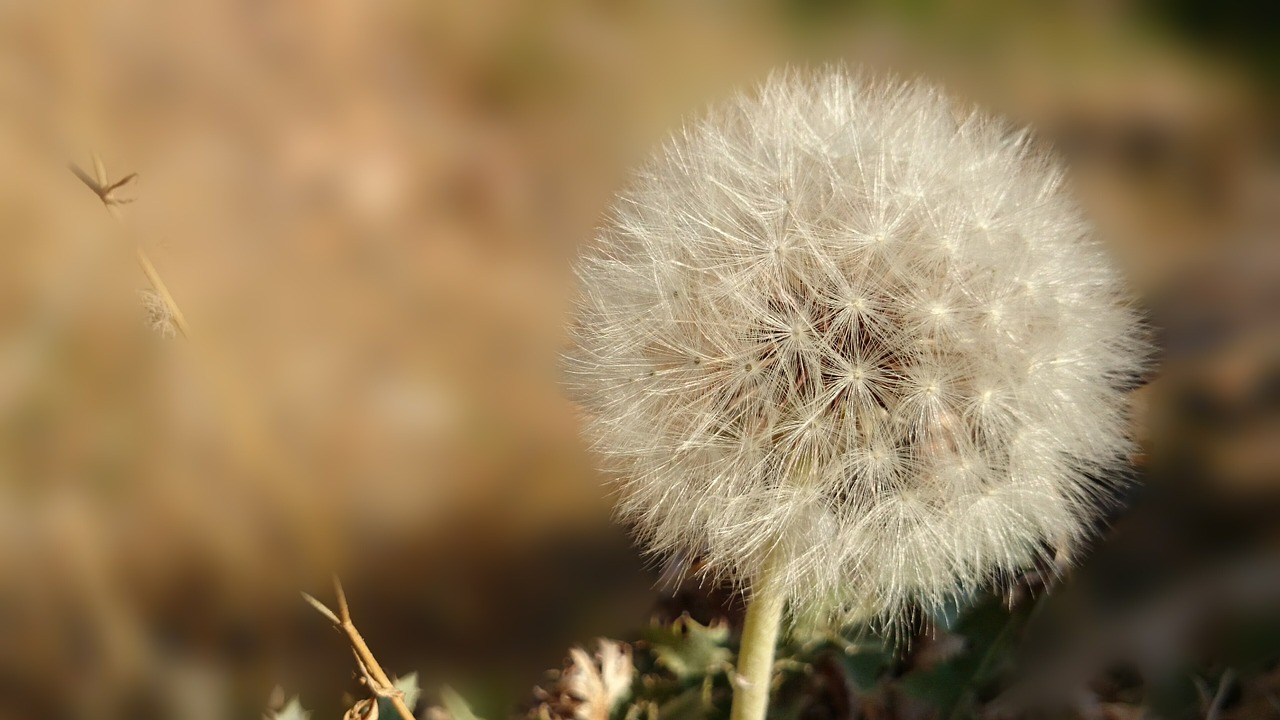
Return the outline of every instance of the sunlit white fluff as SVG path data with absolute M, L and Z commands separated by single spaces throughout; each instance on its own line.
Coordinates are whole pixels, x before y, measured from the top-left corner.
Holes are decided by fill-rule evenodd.
M 1066 193 L 1060 168 L 1002 123 L 976 111 L 960 111 L 933 86 L 868 80 L 836 68 L 813 73 L 784 72 L 689 124 L 640 169 L 577 264 L 581 288 L 570 367 L 571 384 L 588 411 L 594 445 L 620 483 L 619 512 L 654 553 L 703 559 L 709 572 L 750 587 L 772 556 L 793 611 L 847 618 L 870 613 L 888 621 L 1014 571 L 1081 538 L 1110 487 L 1106 477 L 1127 451 L 1122 384 L 1139 366 L 1138 326 L 1117 273 Z

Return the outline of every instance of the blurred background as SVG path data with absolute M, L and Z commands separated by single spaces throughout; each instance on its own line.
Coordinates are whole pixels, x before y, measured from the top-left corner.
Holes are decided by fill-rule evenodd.
M 685 116 L 789 63 L 851 62 L 879 72 L 926 76 L 1029 127 L 1070 165 L 1075 188 L 1148 310 L 1160 356 L 1150 377 L 1134 391 L 1137 483 L 1045 611 L 999 679 L 974 679 L 956 716 L 1040 716 L 1012 701 L 1029 693 L 1072 717 L 1280 717 L 1280 86 L 1280 24 L 1269 4 L 1241 1 L 679 0 L 232 0 L 0 0 L 0 718 L 260 717 L 277 685 L 322 717 L 339 717 L 357 688 L 345 642 L 297 596 L 300 589 L 331 602 L 330 572 L 341 575 L 358 625 L 390 673 L 418 671 L 428 695 L 445 682 L 464 689 L 483 717 L 522 714 L 540 674 L 598 635 L 629 640 L 653 616 L 735 617 L 732 604 L 709 587 L 664 591 L 619 527 L 556 379 L 574 255 L 635 163 Z M 871 691 L 845 688 L 839 701 L 804 717 L 938 717 L 937 708 L 900 698 L 897 680 L 982 643 L 942 625 L 879 673 Z M 134 248 L 152 258 L 192 329 L 185 340 L 148 295 Z M 112 183 L 132 173 L 114 218 L 67 164 L 92 172 L 96 153 Z M 1010 595 L 995 606 L 1016 617 L 1020 600 Z

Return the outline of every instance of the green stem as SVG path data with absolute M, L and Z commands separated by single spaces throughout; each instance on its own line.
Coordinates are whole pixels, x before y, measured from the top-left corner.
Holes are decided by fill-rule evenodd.
M 737 676 L 734 683 L 734 695 L 730 720 L 765 720 L 771 685 L 772 670 L 785 602 L 785 594 L 776 581 L 777 574 L 770 560 L 752 588 L 752 594 L 747 606 L 745 621 L 738 657 Z

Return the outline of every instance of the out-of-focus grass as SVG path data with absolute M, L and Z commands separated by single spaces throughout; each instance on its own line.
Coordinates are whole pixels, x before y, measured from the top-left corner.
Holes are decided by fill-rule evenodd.
M 590 633 L 621 635 L 649 610 L 651 581 L 608 520 L 608 505 L 555 380 L 573 254 L 630 166 L 681 117 L 785 61 L 847 60 L 902 74 L 927 73 L 964 95 L 1029 124 L 1072 161 L 1081 196 L 1146 298 L 1179 297 L 1176 279 L 1252 237 L 1274 236 L 1275 166 L 1264 150 L 1274 100 L 1223 59 L 1186 49 L 1131 4 L 869 3 L 850 10 L 836 3 L 444 2 L 57 1 L 0 7 L 0 637 L 0 716 L 110 716 L 135 707 L 174 714 L 235 701 L 252 708 L 277 681 L 334 704 L 348 679 L 347 657 L 295 599 L 337 569 L 370 620 L 360 625 L 396 671 L 425 670 L 428 686 L 453 674 L 485 677 L 509 695 Z M 199 342 L 162 341 L 147 330 L 135 291 L 146 284 L 130 257 L 135 242 L 147 248 L 199 335 Z M 64 167 L 98 150 L 114 173 L 139 172 L 119 225 Z

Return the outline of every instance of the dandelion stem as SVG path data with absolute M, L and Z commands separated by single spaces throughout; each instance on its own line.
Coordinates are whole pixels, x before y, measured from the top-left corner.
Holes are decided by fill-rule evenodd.
M 778 560 L 776 554 L 765 563 L 764 571 L 752 586 L 752 594 L 748 604 L 738 658 L 737 675 L 734 684 L 734 695 L 730 720 L 765 720 L 771 687 L 772 670 L 786 596 L 785 588 L 778 587 L 776 567 Z

